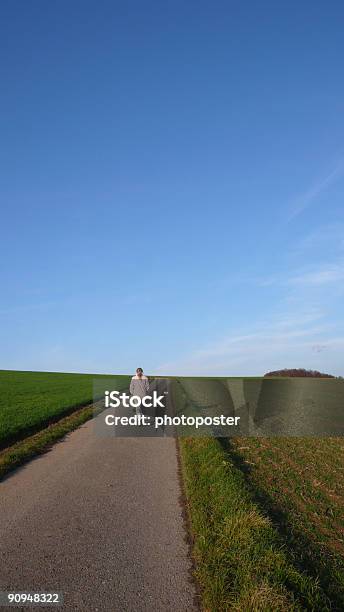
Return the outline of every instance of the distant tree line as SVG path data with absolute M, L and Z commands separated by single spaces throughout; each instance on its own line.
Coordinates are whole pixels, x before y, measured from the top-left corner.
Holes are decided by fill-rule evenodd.
M 281 377 L 305 377 L 326 378 L 336 378 L 333 375 L 320 372 L 316 370 L 309 370 L 301 368 L 295 369 L 290 369 L 286 368 L 281 370 L 271 371 L 265 374 L 264 377 L 274 377 L 272 376 Z

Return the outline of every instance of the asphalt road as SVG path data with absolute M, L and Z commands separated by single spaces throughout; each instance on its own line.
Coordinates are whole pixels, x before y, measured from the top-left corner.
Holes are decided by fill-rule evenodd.
M 191 578 L 191 567 L 183 514 L 175 440 L 171 437 L 118 437 L 102 439 L 94 433 L 94 421 L 90 421 L 55 445 L 48 453 L 37 458 L 16 471 L 0 484 L 0 541 L 1 553 L 0 590 L 63 592 L 64 604 L 56 610 L 91 611 L 148 611 L 180 612 L 197 609 L 195 587 Z M 54 610 L 45 606 L 42 610 Z

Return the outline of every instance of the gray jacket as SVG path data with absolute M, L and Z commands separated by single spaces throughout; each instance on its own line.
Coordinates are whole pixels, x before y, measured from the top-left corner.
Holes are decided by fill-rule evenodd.
M 132 377 L 130 385 L 130 394 L 138 396 L 142 398 L 148 394 L 149 388 L 149 383 L 148 378 L 144 375 L 140 378 L 136 375 Z

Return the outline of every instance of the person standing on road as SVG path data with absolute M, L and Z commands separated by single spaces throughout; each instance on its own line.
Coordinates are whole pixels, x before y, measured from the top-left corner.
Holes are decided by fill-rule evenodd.
M 132 395 L 139 396 L 141 399 L 147 395 L 149 390 L 149 384 L 148 377 L 143 374 L 143 368 L 136 368 L 136 374 L 132 377 L 130 385 L 130 394 Z M 142 414 L 142 409 L 140 405 L 136 409 L 136 414 Z

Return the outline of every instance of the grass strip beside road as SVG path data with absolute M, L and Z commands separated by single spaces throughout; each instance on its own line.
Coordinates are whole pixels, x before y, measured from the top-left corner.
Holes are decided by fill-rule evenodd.
M 181 464 L 193 541 L 193 554 L 196 567 L 195 576 L 201 588 L 203 607 L 206 611 L 277 612 L 309 610 L 320 610 L 324 612 L 331 609 L 329 601 L 316 579 L 295 567 L 283 540 L 268 518 L 254 501 L 242 473 L 234 464 L 216 438 L 179 438 Z
M 0 479 L 13 470 L 34 457 L 47 451 L 57 441 L 62 438 L 69 432 L 77 428 L 93 416 L 94 405 L 93 404 L 80 409 L 33 435 L 5 449 L 0 452 Z

